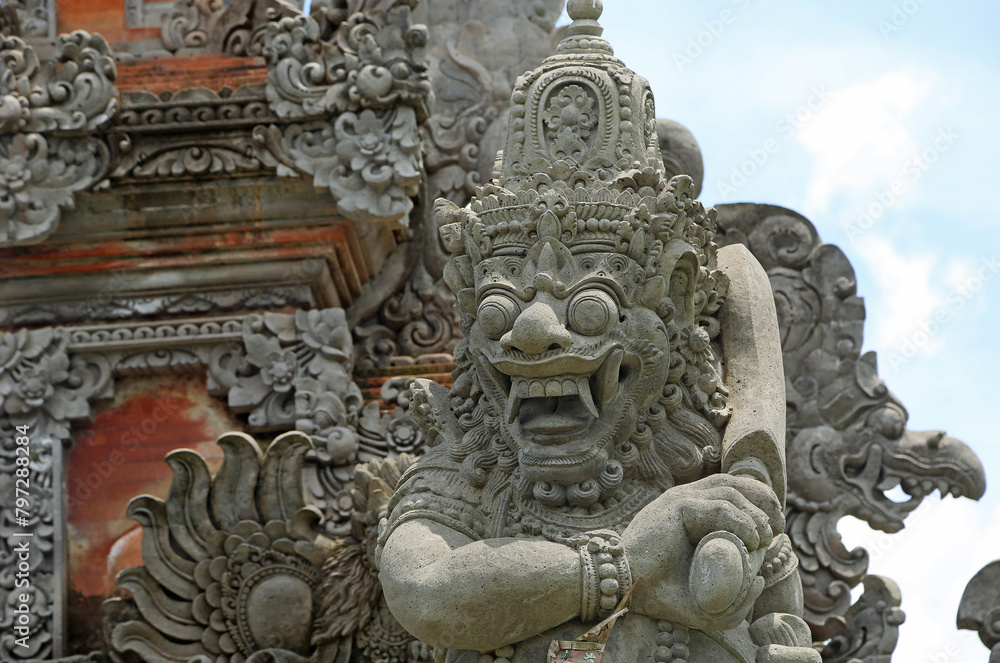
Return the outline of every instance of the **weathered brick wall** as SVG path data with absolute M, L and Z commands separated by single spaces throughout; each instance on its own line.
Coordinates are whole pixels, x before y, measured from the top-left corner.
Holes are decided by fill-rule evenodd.
M 216 91 L 225 87 L 235 89 L 242 85 L 265 82 L 267 70 L 263 59 L 258 57 L 233 57 L 223 54 L 206 54 L 204 55 L 151 59 L 119 64 L 117 85 L 120 92 L 148 91 L 158 94 L 167 91 L 174 92 L 189 88 L 203 87 Z
M 101 33 L 114 49 L 118 43 L 126 43 L 156 38 L 160 35 L 160 28 L 126 29 L 125 24 L 124 2 L 120 0 L 60 0 L 56 5 L 57 33 L 67 33 L 81 29 L 93 33 Z
M 125 515 L 128 502 L 137 495 L 148 494 L 163 498 L 167 495 L 172 475 L 164 460 L 167 453 L 177 448 L 191 448 L 205 456 L 213 472 L 221 465 L 222 455 L 214 440 L 223 433 L 243 428 L 241 422 L 232 416 L 221 401 L 208 395 L 204 375 L 183 374 L 149 378 L 131 378 L 117 381 L 115 400 L 96 407 L 94 422 L 81 430 L 68 454 L 67 463 L 70 598 L 69 607 L 70 642 L 77 651 L 86 651 L 94 646 L 93 638 L 100 630 L 100 603 L 115 591 L 114 578 L 119 570 L 142 563 L 140 551 L 141 529 Z

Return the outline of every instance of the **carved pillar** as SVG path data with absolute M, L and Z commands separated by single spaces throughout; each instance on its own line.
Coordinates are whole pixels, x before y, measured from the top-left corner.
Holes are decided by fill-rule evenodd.
M 24 330 L 0 337 L 0 503 L 4 504 L 0 522 L 0 627 L 4 631 L 0 646 L 0 659 L 13 660 L 61 656 L 63 647 L 66 577 L 65 487 L 62 446 L 70 439 L 70 423 L 90 417 L 90 399 L 110 396 L 110 363 L 99 355 L 68 353 L 69 335 L 65 330 L 42 329 L 28 332 Z M 26 603 L 27 623 L 18 611 Z

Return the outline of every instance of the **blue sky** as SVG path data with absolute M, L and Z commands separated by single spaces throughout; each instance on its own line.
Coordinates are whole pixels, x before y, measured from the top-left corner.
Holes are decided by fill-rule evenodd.
M 969 444 L 984 460 L 989 488 L 983 501 L 929 498 L 898 536 L 880 535 L 853 521 L 840 527 L 848 543 L 873 549 L 872 572 L 892 576 L 901 586 L 906 617 L 895 659 L 906 663 L 985 661 L 989 654 L 974 634 L 955 630 L 955 610 L 966 583 L 983 564 L 1000 557 L 1000 451 L 990 416 L 995 404 L 989 385 L 1000 355 L 993 331 L 1000 323 L 1000 215 L 990 203 L 1000 146 L 997 109 L 1000 105 L 1000 4 L 993 0 L 925 0 L 809 2 L 785 0 L 607 0 L 602 23 L 620 58 L 652 82 L 659 116 L 683 122 L 698 138 L 706 160 L 705 203 L 768 202 L 797 210 L 813 220 L 825 242 L 839 244 L 853 263 L 867 307 L 865 350 L 878 350 L 881 375 L 910 411 L 910 428 L 945 430 Z M 733 175 L 756 152 L 761 163 L 751 177 Z M 760 147 L 772 150 L 760 160 Z

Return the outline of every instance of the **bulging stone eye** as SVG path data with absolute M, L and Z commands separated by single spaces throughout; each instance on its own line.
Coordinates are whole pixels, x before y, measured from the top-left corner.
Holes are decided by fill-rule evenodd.
M 594 336 L 607 332 L 619 318 L 619 312 L 617 304 L 611 295 L 602 290 L 591 289 L 580 292 L 571 300 L 568 310 L 568 321 L 571 328 L 581 334 Z
M 502 294 L 492 294 L 483 299 L 479 306 L 477 318 L 480 327 L 487 336 L 494 340 L 498 340 L 505 334 L 512 329 L 514 323 L 521 310 L 520 306 L 512 297 Z

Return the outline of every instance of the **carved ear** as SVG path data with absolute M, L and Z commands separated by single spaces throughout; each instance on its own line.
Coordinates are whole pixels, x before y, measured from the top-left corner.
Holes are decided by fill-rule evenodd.
M 675 308 L 678 325 L 685 326 L 694 322 L 694 298 L 699 268 L 699 263 L 697 255 L 692 247 L 682 240 L 675 239 L 665 247 L 661 261 L 662 268 L 660 273 L 668 278 L 666 294 L 671 300 Z
M 466 254 L 462 233 L 464 222 L 461 209 L 454 203 L 446 199 L 437 199 L 434 204 L 435 219 L 438 225 L 440 234 L 447 249 L 455 256 Z
M 647 280 L 644 285 L 641 301 L 644 306 L 655 311 L 658 309 L 667 292 L 667 286 L 666 279 L 662 276 L 656 276 Z
M 443 279 L 452 292 L 458 294 L 461 290 L 474 286 L 474 278 L 471 266 L 471 261 L 468 256 L 460 256 L 449 261 L 444 268 Z

